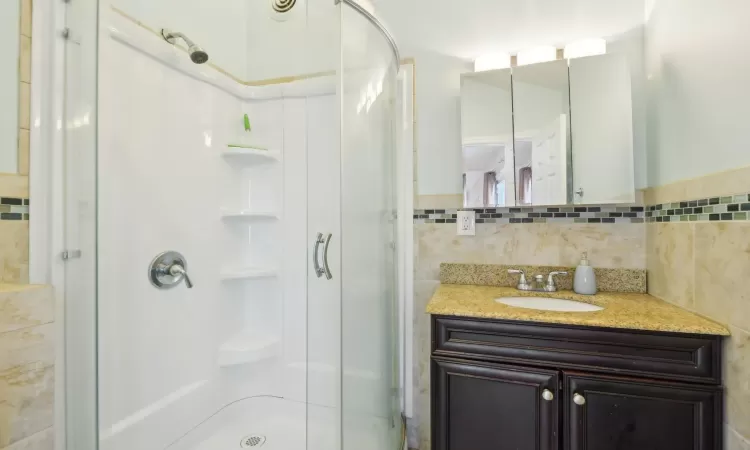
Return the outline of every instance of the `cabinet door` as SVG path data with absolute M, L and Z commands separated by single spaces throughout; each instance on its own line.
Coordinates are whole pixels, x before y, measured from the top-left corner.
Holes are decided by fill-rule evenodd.
M 438 358 L 432 358 L 432 433 L 434 450 L 554 450 L 558 448 L 559 437 L 558 408 L 558 372 L 554 371 Z
M 644 380 L 566 373 L 565 377 L 564 414 L 566 450 L 721 450 L 721 388 Z

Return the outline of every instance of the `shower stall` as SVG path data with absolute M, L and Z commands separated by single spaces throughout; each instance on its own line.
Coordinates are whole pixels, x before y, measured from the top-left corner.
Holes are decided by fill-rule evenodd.
M 400 62 L 396 44 L 368 4 L 347 0 L 85 0 L 68 2 L 64 71 L 62 183 L 62 239 L 65 244 L 65 364 L 64 368 L 65 442 L 70 450 L 223 450 L 246 448 L 277 450 L 398 450 L 403 444 L 397 272 L 396 141 L 400 101 L 396 81 Z

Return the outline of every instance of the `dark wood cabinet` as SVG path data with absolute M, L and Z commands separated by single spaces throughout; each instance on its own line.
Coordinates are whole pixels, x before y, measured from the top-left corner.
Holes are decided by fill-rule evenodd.
M 433 362 L 433 382 L 437 395 L 437 401 L 432 407 L 436 409 L 435 416 L 441 421 L 433 430 L 433 449 L 438 450 L 484 450 L 523 449 L 556 450 L 558 446 L 558 414 L 559 408 L 558 397 L 559 375 L 557 371 L 435 358 Z
M 566 373 L 564 377 L 564 422 L 566 450 L 598 450 L 602 449 L 625 450 L 712 450 L 721 448 L 720 433 L 721 389 L 717 387 L 699 386 L 634 379 L 615 378 L 588 374 Z
M 722 390 L 720 386 L 721 338 L 713 336 L 615 330 L 493 320 L 432 316 L 432 450 L 722 450 Z

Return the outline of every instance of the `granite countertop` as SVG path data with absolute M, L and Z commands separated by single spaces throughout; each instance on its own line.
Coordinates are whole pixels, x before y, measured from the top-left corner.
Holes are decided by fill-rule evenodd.
M 728 336 L 730 333 L 726 327 L 701 316 L 680 308 L 647 294 L 602 292 L 594 296 L 578 295 L 571 291 L 561 291 L 553 293 L 531 292 L 522 292 L 514 288 L 489 286 L 441 284 L 426 307 L 426 313 L 437 315 L 498 319 L 598 327 Z M 603 310 L 594 312 L 564 312 L 544 311 L 514 307 L 496 303 L 494 299 L 502 297 L 525 297 L 551 297 L 579 301 L 603 307 Z

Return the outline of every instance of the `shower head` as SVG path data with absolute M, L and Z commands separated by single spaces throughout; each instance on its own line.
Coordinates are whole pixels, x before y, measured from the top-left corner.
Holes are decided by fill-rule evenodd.
M 162 29 L 161 32 L 163 38 L 171 44 L 175 44 L 178 38 L 183 40 L 188 46 L 188 53 L 192 61 L 196 64 L 203 64 L 207 62 L 209 58 L 207 53 L 201 47 L 197 45 L 185 35 L 179 32 L 173 32 L 167 29 Z

